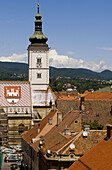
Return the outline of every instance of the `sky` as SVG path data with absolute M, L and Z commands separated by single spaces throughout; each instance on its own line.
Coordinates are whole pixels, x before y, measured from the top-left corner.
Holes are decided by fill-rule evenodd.
M 112 0 L 39 0 L 40 6 L 40 14 L 42 15 L 43 27 L 43 32 L 48 38 L 48 44 L 50 48 L 49 57 L 49 61 L 51 66 L 63 68 L 85 68 L 90 69 L 94 71 L 100 72 L 106 69 L 112 70 Z M 5 0 L 0 2 L 0 61 L 23 62 L 27 62 L 28 57 L 27 52 L 28 45 L 30 45 L 29 38 L 34 32 L 34 26 L 35 16 L 37 12 L 37 6 L 38 0 Z

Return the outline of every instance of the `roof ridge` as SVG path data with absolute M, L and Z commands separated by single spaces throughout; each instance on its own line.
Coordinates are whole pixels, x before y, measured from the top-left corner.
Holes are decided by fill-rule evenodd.
M 74 143 L 82 134 L 83 130 L 81 130 L 81 131 L 78 135 L 77 133 L 77 137 L 76 135 L 75 138 L 73 142 Z M 67 153 L 66 152 L 69 148 L 69 146 L 61 153 L 63 154 Z
M 75 136 L 73 137 L 75 138 L 73 138 L 61 148 L 56 152 L 59 152 L 65 147 L 71 143 L 76 137 L 77 139 L 77 137 L 82 131 L 80 133 Z M 64 153 L 63 151 L 62 155 Z

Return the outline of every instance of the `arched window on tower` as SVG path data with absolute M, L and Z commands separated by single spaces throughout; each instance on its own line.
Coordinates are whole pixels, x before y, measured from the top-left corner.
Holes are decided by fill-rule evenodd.
M 43 67 L 42 66 L 42 60 L 39 56 L 37 59 L 36 67 L 39 68 Z

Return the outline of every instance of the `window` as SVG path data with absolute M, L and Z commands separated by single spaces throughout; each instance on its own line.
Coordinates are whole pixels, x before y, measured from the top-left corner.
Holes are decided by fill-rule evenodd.
M 28 114 L 28 109 L 26 107 L 26 114 Z
M 18 109 L 14 108 L 14 112 L 17 112 L 17 110 Z
M 99 113 L 96 113 L 96 117 L 99 117 Z
M 36 63 L 38 68 L 41 68 L 42 66 L 41 58 L 37 58 L 37 63 Z
M 78 121 L 75 121 L 75 123 L 78 123 Z
M 37 133 L 41 132 L 40 131 L 40 127 L 37 127 Z
M 14 103 L 14 100 L 12 100 L 12 103 Z
M 48 118 L 48 124 L 51 125 L 52 125 L 52 118 Z
M 10 108 L 10 112 L 12 112 L 12 108 Z
M 6 108 L 6 112 L 8 112 L 8 108 Z
M 37 73 L 37 78 L 41 78 L 41 73 Z
M 24 108 L 22 108 L 22 112 L 24 112 Z
M 37 63 L 41 63 L 41 58 L 37 58 Z

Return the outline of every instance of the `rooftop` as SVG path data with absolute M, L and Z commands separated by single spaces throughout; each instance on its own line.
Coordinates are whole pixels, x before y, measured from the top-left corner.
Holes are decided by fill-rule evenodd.
M 31 129 L 27 132 L 22 134 L 22 138 L 28 143 L 31 143 L 32 138 L 36 138 L 37 135 L 41 132 L 48 122 L 48 118 L 50 118 L 54 116 L 56 113 L 57 115 L 57 111 L 59 110 L 55 109 L 57 110 L 51 110 L 49 114 L 43 119 L 42 120 L 41 122 L 36 125 Z M 38 126 L 40 128 L 40 132 L 37 131 Z
M 86 98 L 84 99 L 88 101 L 89 99 L 90 101 L 94 100 L 107 101 L 112 101 L 112 92 L 86 92 L 81 96 Z
M 112 137 L 110 140 L 106 140 L 104 139 L 100 142 L 82 157 L 71 166 L 68 170 L 75 170 L 73 169 L 82 170 L 82 169 L 85 170 L 92 169 L 97 170 L 101 169 L 103 170 L 108 169 L 112 169 L 112 148 L 111 150 L 112 146 Z
M 76 99 L 78 95 L 78 93 L 76 92 L 68 92 L 64 91 L 66 92 L 55 92 L 55 94 L 57 98 L 57 100 L 63 100 L 72 101 Z
M 25 106 L 29 107 L 31 106 L 30 95 L 30 85 L 28 81 L 0 81 L 0 95 L 1 101 L 0 99 L 0 104 L 2 107 L 7 106 L 5 107 L 9 106 L 7 107 L 12 106 Z M 17 103 L 9 103 L 10 97 L 9 95 L 9 101 L 7 96 L 6 98 L 6 92 L 5 88 L 9 87 L 7 88 L 11 87 L 9 88 L 20 88 L 20 95 Z M 15 95 L 14 97 L 13 95 L 12 98 L 16 99 Z
M 57 151 L 65 144 L 69 141 L 73 139 L 76 134 L 75 135 L 71 135 L 69 136 L 63 135 L 63 132 L 66 128 L 67 126 L 69 129 L 70 125 L 74 122 L 74 120 L 80 116 L 78 111 L 74 111 L 67 113 L 64 118 L 62 122 L 57 126 L 57 125 L 52 128 L 46 135 L 41 138 L 41 139 L 44 143 L 44 147 L 42 149 L 45 153 L 47 149 L 51 149 L 53 151 Z M 39 145 L 39 141 L 35 143 L 32 146 L 34 149 L 38 151 L 37 146 Z

